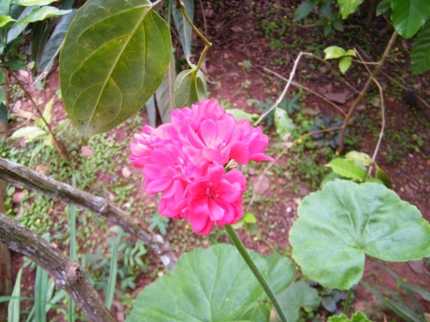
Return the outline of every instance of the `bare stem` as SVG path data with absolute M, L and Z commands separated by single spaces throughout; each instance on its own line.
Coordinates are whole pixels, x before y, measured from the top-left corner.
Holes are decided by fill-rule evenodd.
M 19 86 L 23 91 L 36 110 L 44 124 L 45 124 L 47 130 L 51 136 L 52 138 L 53 144 L 62 159 L 65 160 L 69 159 L 69 156 L 67 151 L 64 146 L 63 142 L 58 140 L 55 135 L 51 128 L 50 124 L 47 122 L 38 106 L 33 99 L 31 95 L 27 90 L 22 84 L 18 78 L 13 72 L 12 70 L 8 69 L 8 70 L 10 74 L 15 80 Z
M 47 241 L 33 233 L 32 231 L 0 213 L 0 243 L 6 244 L 9 249 L 19 253 L 29 258 L 49 273 L 54 279 L 56 286 L 63 288 L 72 297 L 75 302 L 84 313 L 89 321 L 102 322 L 114 322 L 115 320 L 111 314 L 107 309 L 97 293 L 86 278 L 84 273 L 79 265 L 74 261 L 68 259 L 57 249 L 52 247 Z
M 383 66 L 390 51 L 393 46 L 398 35 L 395 30 L 383 54 L 379 63 L 375 68 L 368 78 L 365 84 L 363 90 L 359 94 L 352 104 L 345 118 L 340 137 L 340 144 L 337 151 L 338 155 L 342 153 L 344 146 L 344 141 L 346 129 L 357 107 L 364 97 L 371 83 L 376 77 L 379 73 Z
M 339 106 L 335 104 L 331 101 L 327 99 L 318 93 L 309 88 L 294 81 L 293 80 L 291 84 L 296 87 L 301 88 L 317 96 L 328 103 L 334 107 L 345 116 L 346 116 L 346 114 Z M 276 76 L 285 81 L 289 81 L 281 75 L 272 70 L 265 67 L 263 67 L 264 70 L 271 73 Z
M 108 203 L 106 199 L 95 196 L 53 179 L 23 166 L 4 159 L 0 158 L 0 178 L 10 182 L 19 184 L 29 189 L 35 190 L 53 198 L 59 200 L 85 208 L 113 223 L 122 227 L 126 231 L 140 239 L 146 246 L 150 247 L 161 260 L 164 265 L 169 269 L 173 269 L 177 260 L 171 249 L 169 244 L 163 240 L 163 237 L 145 229 L 137 223 L 128 215 L 118 208 Z

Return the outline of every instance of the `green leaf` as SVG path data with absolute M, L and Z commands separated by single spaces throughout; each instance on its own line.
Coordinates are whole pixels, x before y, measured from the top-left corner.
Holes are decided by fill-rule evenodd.
M 155 13 L 150 0 L 90 0 L 85 3 L 77 13 L 70 26 L 60 57 L 60 66 L 61 86 L 65 107 L 68 115 L 74 125 L 85 138 L 94 134 L 108 131 L 120 124 L 138 111 L 152 95 L 161 83 L 169 64 L 172 45 L 170 31 L 165 21 Z
M 327 175 L 326 175 L 321 183 L 321 188 L 326 184 L 329 182 L 333 181 L 337 179 L 341 179 L 343 177 L 338 174 L 334 172 L 331 172 Z
M 15 21 L 15 19 L 11 18 L 12 17 L 6 15 L 2 15 L 1 17 L 0 15 L 0 27 L 2 27 L 6 25 L 8 23 L 12 21 Z
M 378 16 L 387 12 L 391 9 L 391 0 L 383 0 L 377 5 L 376 12 L 376 16 Z
M 337 316 L 333 316 L 329 317 L 328 322 L 371 322 L 366 316 L 364 313 L 357 311 L 352 315 L 351 319 L 347 319 L 349 318 L 344 314 L 343 314 Z
M 354 151 L 349 151 L 345 156 L 346 159 L 349 160 L 357 162 L 363 165 L 364 166 L 370 166 L 373 162 L 371 157 L 367 154 L 362 152 Z
M 25 65 L 22 61 L 14 60 L 12 61 L 8 61 L 5 63 L 4 64 L 5 66 L 13 70 L 26 70 L 26 66 Z
M 342 48 L 337 46 L 331 46 L 324 49 L 324 53 L 326 54 L 324 59 L 326 60 L 330 59 L 334 59 L 342 57 L 346 55 L 346 51 Z
M 321 284 L 325 287 L 346 290 L 359 282 L 362 276 L 366 254 L 385 261 L 401 261 L 416 260 L 430 255 L 430 224 L 422 218 L 421 214 L 417 208 L 401 200 L 394 192 L 379 184 L 373 183 L 365 183 L 360 185 L 350 181 L 336 180 L 325 185 L 322 190 L 305 197 L 298 209 L 298 218 L 291 229 L 289 241 L 293 248 L 292 256 L 307 277 Z
M 44 130 L 37 126 L 28 126 L 21 128 L 14 132 L 10 138 L 11 139 L 25 138 L 26 141 L 32 141 L 37 139 L 41 139 L 48 135 L 48 133 Z
M 244 214 L 243 218 L 245 223 L 249 224 L 254 223 L 258 222 L 257 221 L 255 215 L 249 212 L 248 212 Z
M 55 97 L 54 95 L 48 103 L 46 103 L 43 114 L 44 119 L 46 120 L 49 125 L 51 121 L 51 112 L 53 104 Z
M 250 123 L 254 122 L 259 117 L 258 114 L 250 114 L 240 109 L 234 108 L 232 109 L 226 109 L 225 111 L 230 114 L 234 116 L 236 120 L 245 119 Z
M 352 58 L 350 57 L 342 57 L 339 61 L 338 65 L 340 70 L 342 73 L 343 74 L 348 70 L 351 65 L 352 61 Z
M 318 1 L 319 0 L 306 0 L 300 4 L 294 14 L 294 20 L 297 21 L 302 19 L 309 15 L 312 11 L 315 6 L 317 5 Z
M 55 2 L 58 0 L 13 0 L 12 3 L 13 4 L 23 6 L 36 6 L 34 5 L 44 6 L 53 2 Z
M 392 182 L 389 176 L 381 169 L 377 165 L 376 170 L 375 177 L 381 181 L 387 188 L 392 189 Z
M 35 320 L 39 322 L 46 322 L 46 314 L 45 307 L 46 303 L 51 297 L 47 298 L 49 283 L 48 282 L 48 273 L 39 266 L 37 266 L 36 273 L 36 277 L 34 291 L 34 296 Z
M 15 299 L 11 299 L 8 305 L 8 321 L 11 322 L 18 322 L 20 317 L 20 305 L 21 287 L 21 283 L 23 268 L 21 268 L 18 273 L 12 293 L 12 297 Z
M 411 71 L 412 75 L 420 74 L 430 70 L 430 19 L 422 28 L 418 33 L 411 51 Z
M 190 69 L 182 71 L 177 77 L 174 86 L 174 100 L 176 108 L 188 107 L 197 102 L 205 99 L 207 94 L 206 85 L 206 81 L 204 75 L 200 70 L 194 69 Z
M 6 107 L 4 103 L 0 100 L 0 122 L 7 124 L 8 122 L 8 115 Z M 0 93 L 3 94 L 3 92 L 4 91 L 0 90 Z
M 344 177 L 349 179 L 360 180 L 360 181 L 364 180 L 365 176 L 366 176 L 366 172 L 363 168 L 358 165 L 353 161 L 346 159 L 340 158 L 336 158 L 332 160 L 331 160 L 326 166 L 331 168 L 334 172 Z
M 363 1 L 364 0 L 338 0 L 339 10 L 343 19 L 345 20 L 351 13 L 354 13 L 357 8 Z
M 275 110 L 274 117 L 274 121 L 276 129 L 276 131 L 283 141 L 284 139 L 285 141 L 286 136 L 294 131 L 295 126 L 285 110 L 282 109 L 277 107 Z
M 0 85 L 2 85 L 3 84 L 5 80 L 5 76 L 4 72 L 0 70 Z
M 302 281 L 293 283 L 282 293 L 278 296 L 278 300 L 286 316 L 288 322 L 295 322 L 299 320 L 299 309 L 303 307 L 309 308 L 313 309 L 319 306 L 321 300 L 316 289 L 311 287 L 306 283 Z
M 154 95 L 153 94 L 145 104 L 146 109 L 149 121 L 150 126 L 154 128 L 156 127 L 156 119 L 157 119 L 155 102 L 154 97 Z
M 223 244 L 219 244 L 207 249 L 196 248 L 191 253 L 183 254 L 177 263 L 175 268 L 148 286 L 138 295 L 131 313 L 126 321 L 131 322 L 142 321 L 142 315 L 149 321 L 184 321 L 188 322 L 207 321 L 238 321 L 246 312 L 246 318 L 251 321 L 256 321 L 255 316 L 262 316 L 258 308 L 250 313 L 246 311 L 260 305 L 257 301 L 263 294 L 263 290 L 234 246 Z M 249 250 L 251 256 L 270 284 L 279 283 L 280 278 L 295 276 L 291 271 L 294 265 L 287 258 L 279 259 L 279 255 L 273 257 L 260 256 Z M 281 281 L 283 288 L 292 281 L 286 279 Z M 270 268 L 270 264 L 276 264 L 275 268 Z M 276 276 L 267 276 L 276 274 Z
M 54 7 L 48 6 L 43 6 L 45 7 L 38 8 L 33 10 L 30 14 L 19 20 L 13 25 L 13 28 L 22 27 L 24 27 L 30 23 L 43 20 L 50 17 L 68 14 L 72 10 L 60 10 Z
M 8 32 L 7 37 L 7 41 L 5 42 L 9 43 L 17 38 L 27 26 L 27 24 L 23 25 L 21 25 L 17 27 L 12 27 Z M 16 17 L 16 20 L 19 21 L 23 19 L 29 15 L 36 9 L 39 8 L 36 6 L 33 6 L 29 7 L 25 7 L 25 9 L 21 12 L 20 12 L 18 17 Z
M 347 56 L 354 56 L 354 57 L 356 56 L 356 52 L 352 49 L 350 49 L 344 54 Z
M 393 25 L 395 29 L 403 38 L 408 39 L 414 36 L 417 32 L 425 23 L 426 19 L 430 12 L 430 6 L 428 1 L 424 0 L 391 0 L 391 5 L 392 11 L 391 18 Z
M 191 56 L 191 40 L 192 28 L 188 22 L 183 15 L 180 9 L 176 9 L 176 1 L 171 1 L 172 9 L 172 14 L 176 28 L 178 32 L 185 57 L 190 64 L 189 60 Z M 182 0 L 183 4 L 185 5 L 185 9 L 188 16 L 193 22 L 194 14 L 194 0 Z
M 0 2 L 0 16 L 4 16 L 4 15 L 8 16 L 10 12 L 10 8 L 11 0 L 3 0 L 1 1 Z
M 116 285 L 117 277 L 118 266 L 117 257 L 117 237 L 113 237 L 112 240 L 111 247 L 112 251 L 110 263 L 110 268 L 107 287 L 105 295 L 105 306 L 110 310 L 112 303 L 114 295 Z M 121 238 L 121 236 L 118 237 Z
M 63 44 L 63 42 L 70 24 L 76 13 L 76 10 L 72 10 L 71 12 L 59 18 L 55 28 L 45 47 L 37 67 L 39 71 L 43 71 L 41 72 L 45 77 L 49 71 L 52 67 L 54 60 L 58 55 Z
M 239 320 L 233 320 L 237 322 L 242 321 L 250 321 L 248 322 L 255 321 L 265 321 L 269 322 L 270 318 L 270 310 L 263 304 L 260 304 L 253 306 L 247 311 L 243 314 L 238 317 Z
M 174 102 L 174 86 L 177 75 L 175 65 L 176 67 L 176 59 L 174 53 L 172 52 L 169 66 L 167 71 L 161 84 L 155 93 L 158 109 L 159 113 L 161 117 L 162 123 L 167 123 L 171 121 L 171 112 L 175 109 Z

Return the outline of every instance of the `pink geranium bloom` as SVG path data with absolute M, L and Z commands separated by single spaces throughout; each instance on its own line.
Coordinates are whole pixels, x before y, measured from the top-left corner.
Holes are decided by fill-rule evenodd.
M 212 225 L 216 221 L 219 225 L 232 224 L 238 221 L 242 216 L 242 206 L 241 208 L 242 194 L 246 188 L 246 180 L 241 172 L 235 169 L 224 175 L 224 167 L 219 165 L 210 166 L 208 175 L 191 183 L 189 187 L 188 205 L 186 212 L 191 225 L 195 232 L 205 234 L 207 230 L 208 225 Z
M 268 144 L 268 137 L 262 133 L 261 127 L 254 128 L 245 120 L 237 121 L 220 106 L 217 101 L 208 99 L 194 104 L 189 108 L 177 109 L 172 112 L 172 123 L 164 124 L 155 129 L 145 125 L 140 133 L 136 134 L 130 145 L 132 153 L 130 160 L 136 168 L 143 168 L 142 172 L 146 178 L 145 185 L 148 194 L 161 193 L 158 210 L 161 215 L 172 218 L 187 218 L 195 232 L 208 236 L 215 222 L 219 226 L 236 223 L 243 216 L 242 195 L 246 188 L 246 179 L 237 168 L 225 173 L 225 167 L 232 160 L 244 165 L 251 160 L 259 161 L 274 160 L 263 153 Z

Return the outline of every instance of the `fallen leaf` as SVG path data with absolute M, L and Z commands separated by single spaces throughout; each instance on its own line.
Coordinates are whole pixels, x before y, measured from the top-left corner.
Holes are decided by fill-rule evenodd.
M 20 203 L 22 201 L 26 194 L 26 191 L 22 191 L 14 193 L 12 197 L 12 201 L 15 203 Z
M 81 148 L 81 152 L 84 157 L 86 157 L 90 156 L 94 154 L 94 151 L 88 146 L 82 146 Z
M 330 100 L 341 104 L 345 103 L 348 95 L 346 94 L 348 93 L 328 93 L 323 95 Z
M 264 175 L 260 175 L 253 180 L 254 184 L 254 190 L 255 194 L 260 195 L 261 195 L 270 188 L 270 179 Z
M 121 171 L 122 175 L 124 178 L 128 178 L 131 174 L 131 172 L 129 168 L 127 167 L 123 167 Z

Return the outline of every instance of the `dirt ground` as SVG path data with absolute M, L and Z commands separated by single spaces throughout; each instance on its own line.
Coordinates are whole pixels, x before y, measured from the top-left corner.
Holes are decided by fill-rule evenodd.
M 268 68 L 288 79 L 295 59 L 301 50 L 322 54 L 322 49 L 335 44 L 345 48 L 361 47 L 374 61 L 380 57 L 390 37 L 390 32 L 379 37 L 378 33 L 385 25 L 384 19 L 376 19 L 368 29 L 360 30 L 354 24 L 359 17 L 352 17 L 347 24 L 352 27 L 343 33 L 337 33 L 326 38 L 322 37 L 323 27 L 315 25 L 314 20 L 299 24 L 292 24 L 292 16 L 300 1 L 256 1 L 247 0 L 230 2 L 202 1 L 196 8 L 195 20 L 202 28 L 213 46 L 203 67 L 208 79 L 208 89 L 211 97 L 230 104 L 232 108 L 245 108 L 247 112 L 262 113 L 255 105 L 248 104 L 250 99 L 262 102 L 267 98 L 276 100 L 285 85 L 284 81 L 270 73 Z M 377 162 L 391 177 L 394 189 L 402 199 L 416 205 L 425 219 L 430 220 L 430 121 L 428 116 L 430 111 L 414 105 L 404 89 L 400 88 L 400 94 L 394 91 L 399 89 L 395 82 L 400 76 L 417 93 L 429 103 L 430 99 L 430 73 L 411 78 L 408 71 L 408 53 L 411 43 L 400 39 L 379 80 L 385 85 L 386 96 L 387 125 L 385 136 L 378 154 Z M 292 176 L 278 177 L 268 183 L 268 187 L 277 185 L 276 189 L 265 189 L 265 196 L 273 198 L 276 192 L 279 198 L 271 206 L 259 208 L 247 203 L 243 208 L 253 212 L 261 223 L 259 227 L 262 236 L 256 240 L 255 236 L 241 231 L 241 236 L 247 247 L 254 249 L 259 253 L 268 254 L 275 250 L 283 252 L 288 249 L 288 232 L 297 216 L 296 211 L 301 199 L 317 188 L 299 175 L 292 179 L 298 186 L 298 190 L 292 187 L 282 188 Z M 341 79 L 326 70 L 323 64 L 310 59 L 302 58 L 294 80 L 321 94 L 344 94 L 345 100 L 338 104 L 345 113 L 355 97 Z M 351 126 L 355 134 L 363 138 L 352 147 L 347 146 L 347 150 L 354 149 L 372 155 L 380 125 L 379 109 L 366 100 Z M 394 263 L 388 265 L 407 282 L 430 290 L 430 263 L 429 259 L 411 263 Z M 372 314 L 372 318 L 381 321 L 385 319 L 381 304 L 369 290 L 359 284 L 353 303 L 354 310 L 363 310 Z M 369 258 L 366 263 L 364 281 L 374 285 L 383 285 L 395 291 L 398 282 Z M 342 115 L 325 101 L 308 93 L 301 104 L 314 115 L 329 115 L 333 117 Z M 395 146 L 395 135 L 405 135 L 404 127 L 421 136 L 424 144 L 418 149 L 406 147 L 394 157 L 390 157 Z M 345 79 L 359 90 L 368 74 L 363 66 L 355 66 L 346 74 Z M 45 102 L 59 89 L 58 74 L 55 70 L 49 77 L 49 91 L 43 92 Z M 140 274 L 136 282 L 135 295 L 154 279 L 147 274 Z M 53 116 L 56 122 L 66 117 L 60 100 L 56 99 L 53 108 Z M 141 179 L 136 178 L 139 183 L 137 198 L 148 203 L 156 202 L 155 198 L 146 196 Z M 172 224 L 167 239 L 174 244 L 182 226 Z M 268 28 L 269 21 L 277 21 L 277 29 L 288 23 L 290 27 L 281 35 L 276 28 Z M 249 183 L 255 183 L 258 179 L 254 169 L 247 169 Z M 295 156 L 287 151 L 277 162 L 282 165 Z M 203 50 L 203 43 L 194 37 L 194 53 Z M 372 123 L 377 130 L 376 135 L 367 131 L 363 124 Z M 264 127 L 272 137 L 277 136 L 273 127 Z M 227 237 L 221 234 L 216 236 L 218 242 L 227 241 Z M 422 300 L 426 312 L 430 312 L 430 303 Z M 279 39 L 284 46 L 271 44 L 272 39 Z M 29 286 L 34 277 L 29 274 L 25 278 Z M 159 263 L 155 259 L 149 270 L 155 269 Z M 23 260 L 16 256 L 15 261 L 17 268 Z M 203 245 L 208 244 L 202 237 L 196 237 Z M 182 51 L 174 35 L 178 54 Z M 286 97 L 291 97 L 291 93 L 298 90 L 292 87 Z M 397 319 L 393 314 L 387 313 L 387 317 Z M 29 76 L 24 73 L 20 76 L 25 80 Z M 140 176 L 139 171 L 133 171 L 133 175 Z M 20 109 L 31 109 L 24 104 Z M 128 132 L 122 139 L 132 136 Z M 320 166 L 328 161 L 321 159 Z M 144 220 L 139 219 L 143 225 L 148 225 Z M 202 8 L 206 17 L 203 21 Z M 321 308 L 322 316 L 327 313 Z M 183 251 L 178 249 L 178 256 Z

